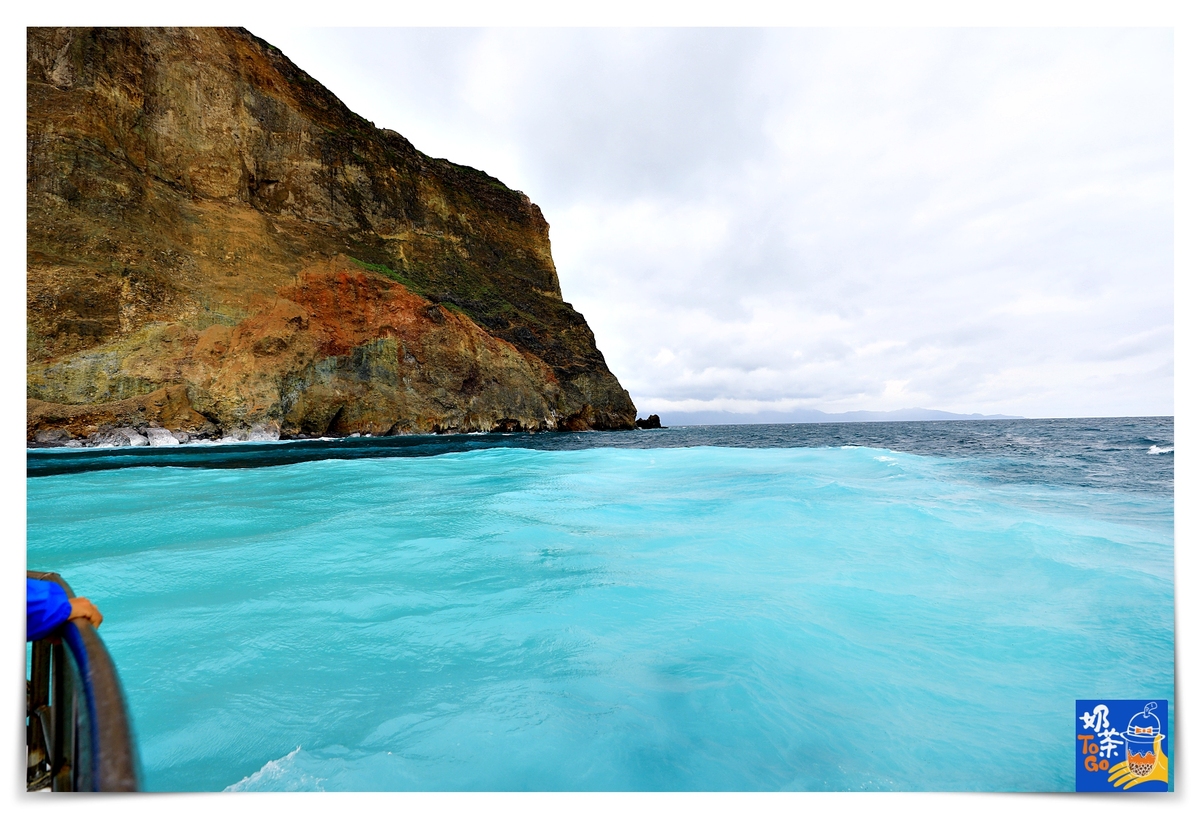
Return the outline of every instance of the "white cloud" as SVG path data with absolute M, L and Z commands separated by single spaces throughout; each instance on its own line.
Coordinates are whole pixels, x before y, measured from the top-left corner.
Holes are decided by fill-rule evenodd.
M 424 151 L 484 169 L 537 200 L 548 218 L 564 296 L 586 315 L 608 362 L 644 414 L 668 409 L 793 408 L 886 410 L 911 406 L 1028 415 L 1170 414 L 1173 410 L 1173 54 L 1169 29 L 804 30 L 800 29 L 511 30 L 256 30 L 375 123 L 398 130 Z

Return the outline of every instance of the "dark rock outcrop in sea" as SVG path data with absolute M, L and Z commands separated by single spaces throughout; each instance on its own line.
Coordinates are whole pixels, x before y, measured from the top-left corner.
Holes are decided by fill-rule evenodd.
M 656 414 L 652 414 L 647 417 L 648 418 L 635 420 L 635 424 L 638 429 L 658 429 L 662 428 L 660 417 Z
M 637 414 L 628 394 L 609 371 L 584 318 L 563 300 L 550 250 L 548 226 L 536 204 L 483 172 L 424 155 L 399 134 L 360 118 L 272 46 L 241 29 L 27 29 L 28 441 L 45 446 L 101 438 L 115 445 L 169 445 L 164 437 L 276 437 L 454 431 L 632 429 Z

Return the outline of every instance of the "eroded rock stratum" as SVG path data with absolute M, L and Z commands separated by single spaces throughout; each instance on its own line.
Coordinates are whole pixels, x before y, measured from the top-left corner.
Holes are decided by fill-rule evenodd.
M 240 29 L 29 29 L 28 34 L 28 281 L 28 438 L 58 441 L 108 434 L 111 427 L 160 428 L 193 435 L 245 434 L 250 428 L 290 436 L 462 431 L 634 428 L 635 407 L 607 366 L 583 317 L 563 300 L 550 250 L 548 225 L 535 203 L 480 171 L 425 156 L 400 135 L 363 120 L 266 42 Z

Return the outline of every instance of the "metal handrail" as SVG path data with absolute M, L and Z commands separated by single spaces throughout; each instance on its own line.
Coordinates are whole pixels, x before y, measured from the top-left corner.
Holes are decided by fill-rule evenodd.
M 69 620 L 47 637 L 33 643 L 27 702 L 27 789 L 31 791 L 49 787 L 55 791 L 137 791 L 139 787 L 139 762 L 123 692 L 112 659 L 94 627 L 85 620 Z M 27 578 L 57 582 L 71 599 L 75 595 L 68 584 L 56 573 L 27 571 Z

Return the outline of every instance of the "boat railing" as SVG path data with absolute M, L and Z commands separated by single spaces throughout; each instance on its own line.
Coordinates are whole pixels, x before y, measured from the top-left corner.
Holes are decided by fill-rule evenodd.
M 27 688 L 27 791 L 137 791 L 139 787 L 139 761 L 121 685 L 113 661 L 95 628 L 85 620 L 69 620 L 47 637 L 33 642 Z M 27 571 L 28 578 L 56 582 L 71 598 L 75 596 L 68 584 L 56 573 Z

